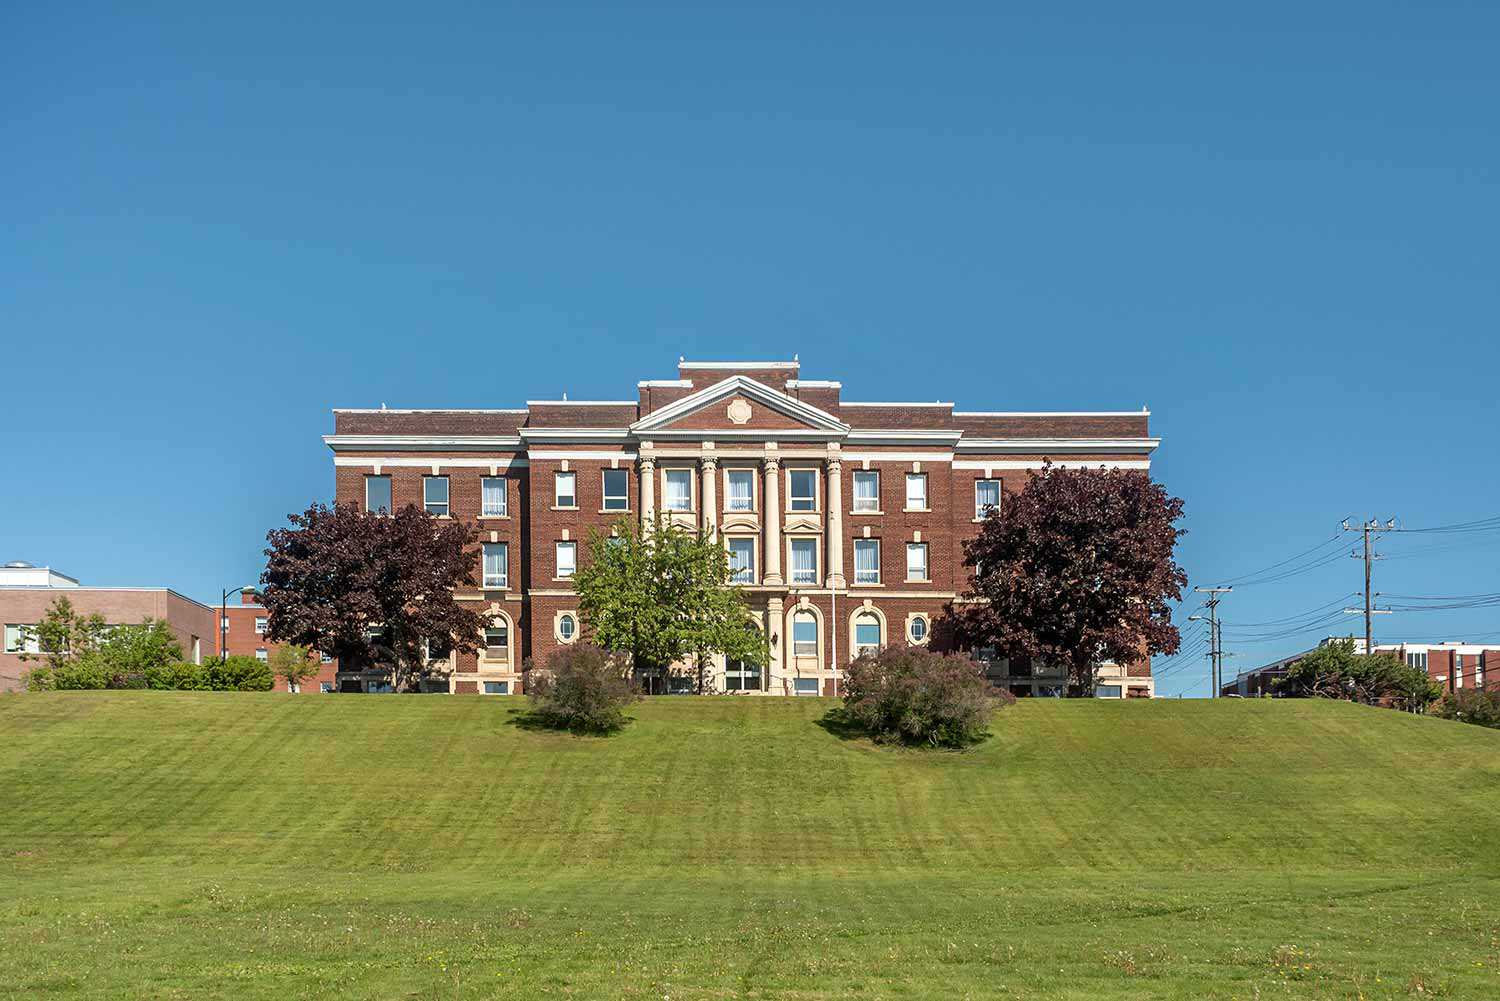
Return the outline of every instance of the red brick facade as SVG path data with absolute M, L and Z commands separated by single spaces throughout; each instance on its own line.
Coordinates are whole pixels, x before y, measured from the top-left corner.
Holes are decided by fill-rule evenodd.
M 267 610 L 256 602 L 256 594 L 246 591 L 241 593 L 238 603 L 214 608 L 213 613 L 216 621 L 222 613 L 225 627 L 215 633 L 212 642 L 215 655 L 222 655 L 226 649 L 230 656 L 252 656 L 265 660 L 282 644 L 270 641 L 265 634 L 265 625 L 268 614 Z M 335 691 L 338 662 L 332 659 L 324 661 L 320 659 L 319 669 L 316 676 L 301 684 L 298 691 L 305 694 Z M 288 684 L 278 677 L 273 684 L 273 691 L 288 691 Z
M 1147 413 L 956 413 L 952 404 L 843 402 L 838 382 L 800 380 L 797 363 L 681 363 L 676 378 L 640 382 L 635 401 L 531 401 L 525 410 L 461 411 L 336 410 L 334 434 L 325 439 L 334 453 L 337 501 L 364 505 L 369 477 L 388 477 L 392 505 L 423 504 L 425 478 L 447 477 L 448 516 L 472 523 L 491 550 L 493 572 L 504 544 L 505 576 L 460 597 L 491 616 L 498 630 L 487 655 L 457 655 L 450 666 L 449 691 L 519 693 L 523 660 L 542 661 L 582 629 L 570 581 L 558 571 L 558 545 L 571 543 L 579 563 L 587 559 L 589 539 L 623 517 L 640 521 L 659 512 L 751 551 L 753 566 L 746 598 L 768 633 L 770 669 L 750 679 L 715 664 L 712 685 L 776 693 L 831 692 L 857 641 L 927 643 L 942 608 L 968 586 L 961 545 L 977 531 L 978 481 L 997 480 L 1002 496 L 1019 490 L 1042 463 L 1147 469 L 1157 441 L 1149 436 Z M 1040 693 L 1060 683 L 1046 673 L 997 670 L 997 681 Z M 1121 696 L 1151 694 L 1149 663 L 1119 671 Z M 623 503 L 605 504 L 605 472 L 623 480 Z M 484 512 L 484 481 L 492 478 L 492 504 L 504 478 L 504 509 Z M 559 476 L 571 476 L 572 504 L 559 504 Z M 749 504 L 731 502 L 731 487 L 742 489 L 749 479 Z M 878 573 L 858 560 L 878 550 Z M 812 569 L 794 574 L 794 562 L 812 556 Z M 925 552 L 926 574 L 908 573 L 908 557 L 916 568 Z M 367 679 L 340 677 L 340 687 L 355 688 Z M 862 490 L 875 485 L 874 504 Z

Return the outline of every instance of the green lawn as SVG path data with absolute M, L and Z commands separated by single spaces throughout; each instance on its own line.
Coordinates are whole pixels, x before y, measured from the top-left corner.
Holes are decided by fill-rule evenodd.
M 0 698 L 0 998 L 786 998 L 1500 998 L 1500 732 L 1340 704 L 1283 701 L 1025 702 L 996 716 L 990 741 L 962 755 L 878 748 L 818 726 L 829 700 L 659 698 L 638 706 L 628 730 L 613 738 L 574 738 L 515 727 L 522 699 L 146 693 L 64 693 Z

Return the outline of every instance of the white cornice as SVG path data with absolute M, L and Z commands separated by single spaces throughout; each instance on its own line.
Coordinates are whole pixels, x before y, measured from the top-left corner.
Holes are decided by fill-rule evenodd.
M 1151 464 L 1149 459 L 1064 459 L 1054 460 L 1028 459 L 971 459 L 953 461 L 953 468 L 957 470 L 1028 470 L 1041 469 L 1049 462 L 1055 468 L 1071 469 L 1100 468 L 1149 470 Z
M 356 468 L 375 467 L 426 468 L 430 467 L 481 468 L 495 467 L 499 469 L 524 468 L 529 464 L 526 457 L 510 457 L 400 456 L 362 455 L 335 455 L 334 460 L 335 467 L 352 467 Z
M 1006 438 L 1002 439 L 962 437 L 958 442 L 956 451 L 968 453 L 1015 454 L 1020 453 L 1059 454 L 1098 453 L 1105 454 L 1150 452 L 1160 445 L 1160 438 Z
M 593 400 L 527 400 L 528 407 L 541 406 L 605 406 L 634 407 L 638 406 L 638 401 L 634 400 L 617 401 Z
M 513 451 L 522 447 L 520 436 L 461 436 L 439 435 L 335 435 L 323 435 L 323 441 L 333 452 L 359 450 L 428 451 Z
M 840 407 L 903 408 L 952 408 L 955 404 L 951 402 L 895 402 L 841 401 Z
M 379 408 L 333 408 L 332 412 L 336 414 L 501 414 L 527 414 L 526 408 L 491 409 L 457 408 L 453 409 L 435 408 L 422 408 L 394 409 L 383 407 Z
M 954 411 L 954 416 L 977 417 L 1129 417 L 1150 416 L 1150 410 L 1143 409 L 1136 411 L 1057 411 L 1035 412 L 1004 412 Z
M 787 362 L 781 361 L 756 362 L 742 361 L 726 361 L 722 362 L 702 361 L 691 362 L 680 360 L 678 364 L 678 369 L 717 370 L 729 371 L 734 370 L 796 370 L 800 368 L 800 363 L 796 361 Z
M 962 439 L 962 430 L 933 429 L 855 429 L 848 433 L 846 440 L 852 445 L 895 444 L 941 444 L 952 445 Z
M 734 428 L 730 429 L 679 429 L 647 430 L 639 433 L 640 439 L 662 440 L 725 441 L 729 440 L 782 441 L 840 441 L 845 433 L 835 430 L 799 429 L 758 429 Z
M 637 383 L 638 388 L 691 388 L 693 384 L 692 380 L 678 379 L 674 380 L 662 379 L 657 380 L 642 380 Z
M 546 442 L 551 443 L 574 442 L 626 441 L 630 438 L 629 428 L 545 428 L 527 427 L 519 429 L 520 438 L 528 442 Z
M 828 380 L 815 380 L 789 379 L 787 382 L 787 388 L 811 388 L 842 389 L 841 382 Z

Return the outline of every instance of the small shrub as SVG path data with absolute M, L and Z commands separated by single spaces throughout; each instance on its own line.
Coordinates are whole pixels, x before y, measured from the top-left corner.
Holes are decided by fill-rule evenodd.
M 55 666 L 39 666 L 26 673 L 26 686 L 31 691 L 101 690 L 106 688 L 112 676 L 107 664 L 100 658 L 94 655 L 89 655 L 77 660 L 65 662 Z
M 214 661 L 205 666 L 209 689 L 217 691 L 270 691 L 273 686 L 273 677 L 269 664 L 254 657 L 246 656 L 231 656 L 222 661 Z
M 981 666 L 965 656 L 939 654 L 920 648 L 889 647 L 860 656 L 849 666 L 844 684 L 844 709 L 846 716 L 877 740 L 945 747 L 963 747 L 983 739 L 991 713 L 1005 702 L 986 680 Z
M 1460 689 L 1446 694 L 1429 710 L 1435 715 L 1448 719 L 1494 728 L 1500 728 L 1500 691 L 1469 689 Z
M 559 650 L 550 656 L 544 669 L 528 671 L 524 682 L 533 720 L 549 727 L 577 732 L 606 733 L 620 729 L 627 721 L 625 708 L 640 697 L 623 662 L 617 657 L 595 646 L 580 644 Z
M 202 665 L 181 661 L 146 669 L 145 676 L 147 687 L 154 690 L 208 690 L 210 686 L 206 668 Z
M 141 672 L 129 672 L 127 673 L 116 673 L 110 677 L 106 687 L 112 690 L 145 690 L 148 686 L 145 674 Z

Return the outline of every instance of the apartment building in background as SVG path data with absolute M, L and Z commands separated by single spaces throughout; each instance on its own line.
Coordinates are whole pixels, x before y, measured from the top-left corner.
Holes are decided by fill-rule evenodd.
M 1500 645 L 1443 641 L 1428 643 L 1405 642 L 1373 645 L 1376 653 L 1393 653 L 1410 665 L 1424 671 L 1447 692 L 1462 689 L 1500 689 Z M 1273 695 L 1275 683 L 1288 672 L 1289 668 L 1313 651 L 1306 650 L 1244 672 L 1222 686 L 1220 694 L 1225 696 L 1264 697 Z M 1356 653 L 1364 653 L 1365 643 L 1362 638 L 1353 638 Z M 1331 637 L 1318 643 L 1320 647 L 1341 638 Z
M 338 409 L 326 443 L 333 453 L 337 500 L 377 512 L 418 504 L 438 518 L 463 520 L 479 530 L 475 585 L 458 596 L 487 617 L 481 651 L 453 655 L 445 665 L 451 693 L 519 694 L 522 663 L 579 641 L 584 631 L 571 578 L 588 556 L 590 540 L 624 518 L 649 523 L 658 515 L 721 540 L 768 647 L 768 668 L 717 659 L 710 674 L 715 691 L 832 695 L 842 668 L 862 651 L 891 644 L 929 645 L 944 605 L 961 596 L 969 581 L 961 550 L 990 508 L 1000 506 L 1047 460 L 1058 466 L 1148 469 L 1159 440 L 1150 436 L 1148 412 L 964 412 L 948 402 L 847 401 L 838 381 L 803 379 L 796 359 L 786 362 L 680 362 L 674 378 L 639 380 L 630 399 L 534 400 L 516 409 Z M 992 680 L 1020 695 L 1055 694 L 1065 682 L 1060 669 L 989 658 Z M 1149 661 L 1105 667 L 1098 694 L 1105 697 L 1142 697 L 1154 693 Z M 340 672 L 339 690 L 369 690 L 385 683 L 376 672 Z
M 0 620 L 4 625 L 4 645 L 0 652 L 0 692 L 23 688 L 23 676 L 35 663 L 24 660 L 23 654 L 39 652 L 34 636 L 28 639 L 24 627 L 35 627 L 59 596 L 65 596 L 80 615 L 101 614 L 109 625 L 139 624 L 147 619 L 164 620 L 182 648 L 184 658 L 199 664 L 216 649 L 217 613 L 205 605 L 164 587 L 103 587 L 83 586 L 75 579 L 50 568 L 17 561 L 0 566 Z
M 214 652 L 220 654 L 227 650 L 228 656 L 252 656 L 267 662 L 271 654 L 280 644 L 269 640 L 267 636 L 268 610 L 259 603 L 259 597 L 253 590 L 242 590 L 235 604 L 224 605 L 214 609 L 215 617 L 223 616 L 222 630 L 215 630 L 212 640 Z M 336 691 L 337 661 L 326 655 L 316 655 L 320 661 L 317 675 L 295 687 L 290 686 L 285 680 L 278 678 L 273 681 L 273 690 L 297 693 L 326 693 Z

